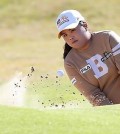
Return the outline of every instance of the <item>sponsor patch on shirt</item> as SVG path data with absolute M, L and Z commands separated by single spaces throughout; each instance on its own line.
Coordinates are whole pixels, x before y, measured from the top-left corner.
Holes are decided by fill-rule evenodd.
M 91 68 L 90 64 L 87 64 L 86 66 L 81 69 L 80 70 L 81 73 L 83 74 L 90 70 Z
M 107 59 L 113 55 L 113 53 L 111 52 L 104 52 L 103 55 L 104 55 L 101 59 L 102 62 L 106 61 Z
M 77 81 L 75 77 L 71 80 L 72 85 L 73 84 L 74 85 Z

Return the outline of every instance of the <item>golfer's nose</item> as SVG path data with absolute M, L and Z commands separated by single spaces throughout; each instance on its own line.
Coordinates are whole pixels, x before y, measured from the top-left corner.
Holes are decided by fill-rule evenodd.
M 70 36 L 69 39 L 70 41 L 74 39 L 74 36 Z

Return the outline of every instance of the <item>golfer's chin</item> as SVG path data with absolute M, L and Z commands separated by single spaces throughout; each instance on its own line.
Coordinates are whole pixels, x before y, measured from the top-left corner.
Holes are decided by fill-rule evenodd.
M 78 43 L 80 44 L 75 44 L 75 48 L 82 51 L 82 50 L 86 50 L 88 47 L 88 43 L 87 45 L 85 44 Z

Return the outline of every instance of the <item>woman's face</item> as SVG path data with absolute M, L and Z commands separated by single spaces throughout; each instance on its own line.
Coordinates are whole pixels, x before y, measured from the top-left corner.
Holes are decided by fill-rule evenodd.
M 88 47 L 88 43 L 90 38 L 91 38 L 91 36 L 90 32 L 85 29 L 88 29 L 82 26 L 78 25 L 76 28 L 72 29 L 67 29 L 62 31 L 61 34 L 61 35 L 67 44 L 72 47 L 76 49 L 84 50 L 84 49 Z

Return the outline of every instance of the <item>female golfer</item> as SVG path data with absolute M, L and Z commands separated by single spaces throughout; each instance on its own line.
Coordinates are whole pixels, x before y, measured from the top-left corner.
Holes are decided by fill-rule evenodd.
M 64 63 L 65 69 L 72 83 L 89 101 L 93 106 L 98 106 L 115 104 L 119 104 L 120 102 L 120 38 L 115 32 L 106 30 L 107 31 L 92 32 L 88 29 L 88 25 L 86 21 L 82 15 L 78 11 L 74 10 L 67 10 L 60 13 L 60 14 L 57 18 L 56 22 L 57 28 L 59 32 L 58 34 L 58 38 L 62 37 L 64 39 L 65 43 L 63 58 L 64 58 Z

